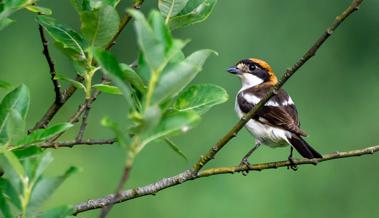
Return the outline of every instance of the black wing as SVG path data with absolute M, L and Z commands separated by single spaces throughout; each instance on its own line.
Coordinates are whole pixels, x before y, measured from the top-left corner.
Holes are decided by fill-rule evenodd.
M 299 122 L 297 110 L 295 104 L 289 104 L 283 105 L 284 102 L 288 102 L 289 98 L 288 94 L 284 90 L 280 89 L 278 94 L 272 97 L 270 101 L 277 103 L 277 106 L 271 106 L 267 104 L 261 108 L 253 118 L 255 120 L 266 124 L 284 129 L 302 136 L 306 136 L 306 133 L 299 128 L 300 123 Z M 238 104 L 242 112 L 247 113 L 256 105 L 249 102 L 242 96 L 247 94 L 254 95 L 254 93 L 249 90 L 245 90 L 248 92 L 242 92 L 238 95 L 237 100 L 238 100 Z M 254 96 L 260 98 L 259 94 Z

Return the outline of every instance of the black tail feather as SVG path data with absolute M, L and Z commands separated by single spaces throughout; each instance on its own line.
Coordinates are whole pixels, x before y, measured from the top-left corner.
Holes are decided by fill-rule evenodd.
M 291 144 L 301 155 L 302 156 L 309 159 L 316 158 L 322 158 L 322 155 L 319 153 L 314 149 L 303 139 L 299 136 L 295 136 L 295 135 L 290 138 L 288 138 L 288 139 Z

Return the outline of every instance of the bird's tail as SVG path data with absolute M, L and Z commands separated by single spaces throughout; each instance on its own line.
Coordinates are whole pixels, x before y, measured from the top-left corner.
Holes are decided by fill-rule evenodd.
M 299 136 L 293 135 L 292 137 L 288 138 L 288 139 L 290 143 L 301 155 L 302 156 L 309 159 L 316 158 L 322 158 L 322 155 L 319 153 L 306 142 L 303 138 Z

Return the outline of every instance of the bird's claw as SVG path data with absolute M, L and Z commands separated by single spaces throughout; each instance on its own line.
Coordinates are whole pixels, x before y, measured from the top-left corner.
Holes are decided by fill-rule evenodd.
M 246 168 L 246 169 L 242 171 L 242 175 L 245 176 L 249 173 L 249 170 L 248 169 L 250 164 L 247 158 L 243 158 L 239 165 L 240 166 Z
M 288 169 L 292 169 L 293 171 L 297 171 L 298 169 L 297 164 L 295 163 L 293 158 L 291 157 L 288 158 L 288 159 L 290 163 L 289 167 L 288 165 L 287 168 Z

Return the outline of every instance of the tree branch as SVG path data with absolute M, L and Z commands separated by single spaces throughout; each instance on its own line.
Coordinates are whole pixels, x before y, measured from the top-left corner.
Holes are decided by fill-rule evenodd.
M 111 139 L 99 140 L 92 139 L 80 140 L 65 141 L 59 142 L 49 142 L 41 144 L 39 147 L 44 148 L 55 148 L 66 147 L 70 147 L 70 148 L 76 145 L 91 145 L 112 144 L 118 141 L 114 138 Z
M 181 173 L 175 176 L 163 179 L 155 183 L 149 185 L 128 190 L 116 195 L 112 194 L 100 199 L 90 200 L 88 202 L 80 204 L 75 207 L 75 214 L 85 211 L 98 208 L 125 201 L 135 198 L 147 195 L 152 195 L 159 191 L 172 186 L 180 184 L 186 181 L 196 179 L 202 177 L 220 174 L 238 172 L 244 170 L 260 170 L 272 168 L 276 168 L 290 165 L 290 161 L 284 161 L 254 165 L 247 167 L 240 166 L 216 168 L 200 171 L 210 160 L 214 159 L 216 155 L 244 126 L 263 106 L 288 80 L 300 67 L 316 54 L 317 51 L 320 47 L 331 35 L 338 26 L 350 15 L 355 11 L 356 11 L 363 0 L 353 0 L 346 10 L 341 13 L 325 31 L 311 47 L 292 67 L 287 69 L 281 79 L 273 88 L 251 111 L 241 118 L 239 122 L 205 154 L 200 157 L 199 161 L 194 164 L 192 168 Z M 379 145 L 365 149 L 325 155 L 323 159 L 316 159 L 310 160 L 304 158 L 294 162 L 297 164 L 315 164 L 322 161 L 339 158 L 355 156 L 366 154 L 373 153 L 379 150 Z
M 114 35 L 112 39 L 108 44 L 106 47 L 106 50 L 109 50 L 114 44 L 115 46 L 116 40 L 126 26 L 130 21 L 132 17 L 131 16 L 129 13 L 125 13 L 125 14 L 121 19 L 119 27 L 119 29 L 115 35 Z M 144 1 L 145 0 L 135 0 L 133 4 L 133 8 L 136 9 L 140 9 Z
M 337 27 L 351 14 L 355 11 L 358 10 L 358 6 L 362 3 L 363 0 L 354 0 L 342 14 L 336 17 L 334 21 L 311 47 L 292 67 L 287 69 L 285 73 L 281 79 L 259 103 L 250 111 L 246 115 L 242 117 L 240 121 L 220 140 L 204 155 L 201 156 L 199 161 L 193 165 L 193 170 L 195 174 L 208 162 L 213 159 L 218 152 L 234 137 L 237 135 L 237 134 L 244 126 L 264 105 L 273 95 L 277 94 L 277 92 L 288 80 L 298 69 L 312 57 L 316 54 L 317 51 L 320 47 L 332 34 Z
M 47 126 L 53 118 L 61 108 L 67 101 L 76 91 L 77 89 L 75 86 L 71 85 L 64 91 L 60 102 L 59 103 L 55 101 L 49 108 L 42 117 L 28 132 L 30 133 L 38 129 L 42 128 L 46 128 Z M 131 19 L 131 17 L 127 12 L 124 17 L 121 19 L 119 29 L 117 33 L 115 35 L 110 41 L 106 47 L 106 51 L 107 50 L 111 49 L 113 45 L 114 45 L 116 40 L 127 25 Z M 144 1 L 145 0 L 135 0 L 133 6 L 134 9 L 140 9 Z M 77 75 L 76 79 L 78 82 L 82 82 L 83 78 Z
M 95 100 L 87 99 L 86 100 L 84 104 L 84 110 L 82 118 L 82 122 L 77 136 L 76 139 L 77 140 L 82 140 L 84 133 L 85 130 L 88 124 L 88 116 L 91 108 L 92 102 Z M 98 94 L 96 94 L 95 99 L 97 95 Z M 100 93 L 99 91 L 98 93 Z
M 47 111 L 42 117 L 35 125 L 35 126 L 28 131 L 30 133 L 38 129 L 42 128 L 46 128 L 47 126 L 56 114 L 67 101 L 75 92 L 78 89 L 74 86 L 72 85 L 68 87 L 68 88 L 64 90 L 61 102 L 59 103 L 56 102 L 56 101 L 49 107 Z M 79 82 L 83 82 L 83 78 L 79 76 L 77 76 L 75 80 Z
M 95 101 L 97 97 L 101 92 L 98 90 L 96 90 L 92 95 L 90 99 L 86 99 L 81 105 L 80 104 L 76 112 L 72 115 L 68 121 L 69 123 L 73 124 L 78 122 L 80 117 L 84 112 L 85 116 L 82 117 L 83 121 L 79 130 L 78 136 L 77 136 L 76 140 L 79 141 L 82 139 L 84 132 L 84 131 L 87 126 L 87 120 L 89 111 L 93 102 L 94 101 Z M 62 132 L 47 141 L 49 142 L 47 143 L 51 143 L 55 141 L 66 132 Z
M 126 182 L 129 178 L 130 172 L 132 168 L 133 161 L 127 161 L 127 163 L 125 165 L 122 176 L 116 189 L 114 196 L 115 199 L 120 198 L 122 194 L 122 191 Z M 105 218 L 112 208 L 114 204 L 110 204 L 102 208 L 99 218 Z
M 206 177 L 221 174 L 231 174 L 239 172 L 248 171 L 260 171 L 268 169 L 274 169 L 291 166 L 291 162 L 287 160 L 283 161 L 272 162 L 257 164 L 252 164 L 248 166 L 242 166 L 224 167 L 212 168 L 199 172 L 198 177 Z M 345 158 L 356 157 L 364 155 L 373 154 L 379 151 L 379 145 L 375 145 L 375 146 L 363 148 L 363 149 L 352 150 L 343 152 L 335 152 L 323 155 L 323 158 L 317 159 L 308 159 L 304 158 L 298 159 L 294 159 L 293 163 L 297 165 L 309 165 L 307 164 L 317 165 L 318 163 L 330 160 L 337 159 Z
M 40 24 L 38 28 L 39 30 L 40 37 L 43 47 L 43 53 L 48 64 L 51 78 L 52 82 L 54 86 L 55 96 L 55 102 L 56 104 L 60 104 L 62 103 L 62 99 L 63 97 L 61 91 L 61 86 L 58 80 L 55 79 L 56 74 L 55 65 L 50 55 L 49 49 L 48 46 L 48 42 L 45 35 L 43 28 Z
M 148 195 L 154 195 L 158 192 L 167 188 L 178 185 L 191 180 L 222 174 L 231 174 L 248 170 L 251 171 L 260 171 L 268 169 L 274 169 L 289 166 L 291 165 L 290 161 L 285 161 L 272 162 L 253 164 L 248 166 L 238 166 L 214 168 L 201 171 L 194 177 L 191 170 L 187 170 L 177 175 L 163 179 L 148 185 L 127 190 L 121 193 L 119 198 L 115 198 L 114 194 L 109 195 L 102 198 L 86 201 L 88 202 L 81 203 L 75 206 L 75 214 L 103 207 L 108 205 L 122 202 Z M 294 164 L 301 165 L 309 164 L 316 165 L 317 163 L 335 159 L 347 158 L 371 154 L 379 151 L 379 144 L 371 147 L 343 152 L 336 152 L 323 155 L 323 158 L 317 159 L 294 159 Z

